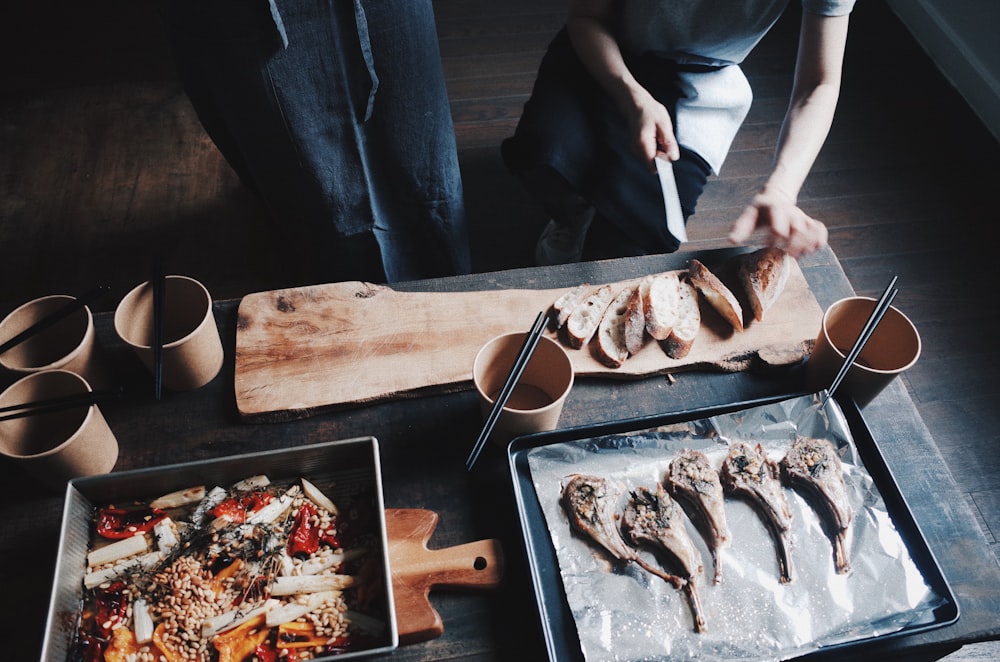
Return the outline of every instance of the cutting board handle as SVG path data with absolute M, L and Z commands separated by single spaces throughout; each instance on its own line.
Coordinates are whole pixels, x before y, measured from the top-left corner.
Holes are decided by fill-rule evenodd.
M 439 520 L 437 512 L 421 509 L 386 509 L 386 523 L 396 616 L 401 644 L 413 643 L 440 636 L 444 629 L 441 617 L 431 604 L 429 595 L 432 588 L 449 588 L 467 590 L 493 589 L 499 586 L 503 573 L 503 554 L 500 542 L 494 539 L 482 540 L 434 550 L 428 549 L 427 544 Z

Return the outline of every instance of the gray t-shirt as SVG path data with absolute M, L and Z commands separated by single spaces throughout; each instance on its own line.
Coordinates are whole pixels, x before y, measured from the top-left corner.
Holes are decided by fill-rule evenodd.
M 687 64 L 704 64 L 723 67 L 719 70 L 703 73 L 680 73 L 681 85 L 685 95 L 678 103 L 676 133 L 680 143 L 700 154 L 717 174 L 752 101 L 752 91 L 739 65 L 780 17 L 789 0 L 744 0 L 740 1 L 684 0 L 623 0 L 616 4 L 614 30 L 621 46 L 636 55 L 650 52 Z M 856 0 L 801 0 L 804 12 L 828 16 L 846 15 L 852 11 Z

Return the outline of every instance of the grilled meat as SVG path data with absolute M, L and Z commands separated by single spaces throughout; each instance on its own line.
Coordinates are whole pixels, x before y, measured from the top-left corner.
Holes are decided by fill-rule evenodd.
M 832 444 L 828 440 L 800 437 L 794 443 L 780 463 L 783 477 L 788 484 L 798 487 L 802 490 L 826 527 L 833 543 L 836 572 L 843 574 L 849 571 L 849 560 L 845 542 L 846 534 L 852 518 L 852 510 L 848 500 L 841 461 Z
M 586 475 L 573 474 L 564 485 L 562 502 L 571 523 L 578 531 L 587 535 L 617 560 L 635 563 L 644 569 L 679 588 L 686 584 L 685 580 L 653 566 L 640 557 L 637 551 L 626 544 L 616 524 L 616 505 L 619 493 L 615 486 L 604 478 Z
M 721 560 L 719 556 L 719 550 L 728 544 L 730 536 L 723 504 L 724 496 L 718 473 L 711 465 L 704 453 L 696 450 L 685 450 L 671 462 L 667 474 L 667 486 L 672 496 L 679 501 L 705 541 L 712 554 L 715 568 L 713 583 L 721 582 Z
M 632 492 L 623 516 L 622 530 L 626 540 L 637 546 L 646 544 L 664 552 L 681 568 L 681 574 L 687 581 L 685 589 L 694 620 L 695 631 L 705 632 L 706 623 L 695 584 L 696 576 L 704 571 L 701 558 L 686 530 L 681 509 L 667 493 L 661 484 L 657 484 L 655 493 L 642 486 Z
M 775 542 L 781 583 L 791 582 L 791 535 L 790 530 L 792 514 L 780 481 L 780 470 L 778 464 L 768 458 L 760 444 L 752 445 L 742 441 L 734 441 L 720 471 L 720 478 L 726 495 L 746 497 L 771 530 Z

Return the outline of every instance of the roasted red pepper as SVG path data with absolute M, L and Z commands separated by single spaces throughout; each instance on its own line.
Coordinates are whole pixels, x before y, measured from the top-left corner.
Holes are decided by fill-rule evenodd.
M 153 508 L 138 508 L 129 510 L 109 507 L 99 509 L 98 514 L 96 528 L 97 533 L 104 538 L 115 539 L 129 538 L 140 532 L 147 532 L 158 522 L 166 517 L 166 513 L 161 510 Z
M 268 643 L 264 643 L 257 646 L 254 651 L 254 656 L 257 662 L 277 662 L 279 657 L 278 650 Z
M 291 556 L 311 554 L 318 550 L 320 539 L 320 531 L 314 522 L 316 512 L 314 507 L 309 502 L 305 502 L 299 508 L 289 537 L 288 552 Z
M 104 659 L 104 643 L 91 635 L 81 634 L 77 640 L 75 645 L 69 657 L 69 662 L 102 662 Z
M 284 649 L 281 651 L 272 643 L 266 642 L 257 646 L 254 653 L 257 662 L 294 662 L 298 662 L 298 657 L 295 649 Z
M 247 514 L 258 511 L 273 499 L 273 495 L 262 491 L 253 491 L 238 497 L 229 498 L 221 502 L 210 511 L 214 517 L 223 517 L 234 523 L 241 523 L 245 521 Z
M 105 589 L 96 594 L 95 603 L 96 601 L 95 629 L 97 636 L 103 639 L 110 639 L 111 631 L 123 623 L 126 615 L 128 605 L 124 594 L 126 586 L 123 581 L 116 581 Z
M 317 551 L 321 542 L 335 549 L 341 548 L 341 544 L 336 534 L 326 531 L 321 531 L 315 522 L 316 516 L 316 509 L 310 502 L 305 502 L 299 508 L 289 536 L 288 552 L 291 556 L 300 555 L 309 555 Z

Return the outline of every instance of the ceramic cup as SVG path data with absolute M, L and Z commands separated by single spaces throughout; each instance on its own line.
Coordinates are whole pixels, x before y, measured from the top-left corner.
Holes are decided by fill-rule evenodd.
M 211 296 L 203 284 L 189 277 L 177 275 L 167 275 L 164 282 L 163 320 L 162 383 L 165 388 L 177 391 L 196 389 L 212 381 L 221 369 L 224 355 L 221 339 L 214 317 Z M 120 338 L 129 345 L 151 373 L 154 369 L 154 329 L 153 288 L 149 280 L 132 289 L 119 303 L 114 316 L 115 329 Z
M 505 443 L 516 436 L 554 429 L 557 425 L 566 398 L 574 383 L 574 372 L 569 356 L 556 340 L 542 336 L 508 402 L 502 411 L 490 438 L 494 442 Z M 482 415 L 485 422 L 528 334 L 521 332 L 498 335 L 483 346 L 475 358 L 473 368 L 473 381 L 478 393 Z
M 838 388 L 851 396 L 860 407 L 864 407 L 895 378 L 915 364 L 920 354 L 921 344 L 919 333 L 911 321 L 895 307 L 890 306 Z M 819 391 L 831 385 L 877 302 L 869 297 L 850 297 L 835 302 L 825 312 L 814 348 L 806 364 L 806 378 L 810 388 Z
M 51 369 L 65 369 L 81 375 L 96 388 L 104 388 L 111 385 L 111 373 L 106 356 L 96 338 L 92 311 L 84 305 L 68 316 L 4 352 L 0 356 L 0 365 L 21 376 Z M 8 314 L 0 324 L 0 344 L 4 343 L 66 305 L 74 301 L 75 297 L 67 295 L 52 295 L 29 301 Z
M 85 405 L 0 421 L 0 453 L 18 466 L 23 468 L 51 488 L 64 489 L 66 481 L 77 477 L 103 474 L 112 471 L 118 457 L 118 443 L 97 405 Z M 23 377 L 0 393 L 0 408 L 32 402 L 82 394 L 92 391 L 90 385 L 76 373 L 58 369 L 33 373 Z

